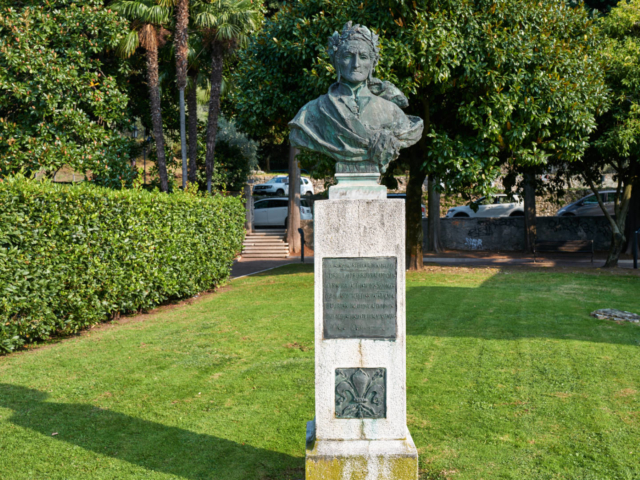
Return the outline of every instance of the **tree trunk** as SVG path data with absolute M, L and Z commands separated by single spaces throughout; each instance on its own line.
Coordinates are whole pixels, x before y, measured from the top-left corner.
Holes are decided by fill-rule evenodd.
M 221 86 L 223 69 L 224 50 L 222 45 L 215 41 L 212 46 L 212 55 L 211 59 L 212 63 L 210 81 L 211 85 L 206 140 L 206 169 L 207 191 L 211 193 L 211 185 L 213 172 L 214 168 L 216 137 L 217 136 Z
M 422 187 L 427 175 L 422 168 L 422 160 L 421 156 L 415 156 L 410 163 L 409 178 L 406 190 L 406 233 L 407 267 L 410 270 L 421 270 L 423 267 L 423 231 L 421 206 L 422 198 Z
M 625 236 L 619 233 L 620 229 L 618 225 L 618 232 L 614 231 L 612 233 L 611 245 L 609 250 L 605 264 L 602 268 L 614 268 L 618 266 L 619 257 L 624 247 L 625 243 Z
M 196 182 L 197 176 L 197 164 L 198 142 L 198 134 L 197 129 L 198 125 L 197 110 L 197 97 L 196 76 L 191 76 L 192 80 L 192 85 L 187 94 L 188 123 L 189 155 L 189 169 L 188 178 L 189 182 Z
M 636 184 L 633 188 L 629 207 L 629 211 L 625 228 L 625 236 L 627 240 L 627 246 L 625 253 L 631 255 L 632 251 L 633 241 L 632 243 L 633 236 L 640 228 L 640 184 Z
M 438 253 L 441 251 L 440 238 L 440 194 L 437 190 L 438 178 L 429 174 L 428 181 L 428 233 L 426 245 L 428 252 Z
M 250 184 L 246 184 L 244 188 L 245 206 L 245 228 L 248 233 L 252 233 L 253 229 L 253 203 L 252 188 Z
M 180 123 L 182 167 L 182 186 L 185 190 L 187 181 L 187 158 L 186 135 L 185 116 L 184 93 L 186 85 L 187 77 L 188 41 L 188 34 L 189 0 L 178 0 L 176 7 L 176 26 L 175 33 L 176 61 L 176 70 L 177 84 L 179 91 Z
M 632 184 L 629 183 L 618 189 L 621 197 L 616 199 L 615 219 L 609 212 L 605 206 L 599 194 L 599 190 L 589 177 L 585 176 L 586 180 L 594 194 L 602 211 L 609 222 L 612 232 L 612 237 L 611 244 L 605 264 L 603 268 L 613 268 L 618 266 L 619 257 L 625 245 L 625 229 L 626 219 L 631 201 L 632 191 Z
M 533 173 L 528 172 L 524 174 L 524 199 L 525 249 L 525 253 L 533 253 L 534 244 L 536 239 L 537 232 L 536 227 L 536 210 L 535 187 L 535 177 Z
M 609 215 L 610 224 L 613 220 L 612 229 L 612 241 L 604 268 L 610 268 L 617 267 L 620 255 L 626 244 L 626 239 L 624 234 L 627 217 L 631 203 L 633 187 L 632 184 L 625 185 L 620 193 L 621 198 L 617 199 L 616 217 L 614 219 Z M 601 200 L 599 195 L 596 194 L 600 205 L 603 210 L 605 209 L 604 205 Z
M 299 151 L 294 147 L 290 147 L 289 160 L 289 184 L 287 230 L 287 241 L 291 253 L 301 253 L 301 246 L 300 237 L 298 231 L 300 227 L 300 170 L 298 164 L 295 158 Z
M 179 94 L 180 125 L 181 145 L 182 167 L 182 186 L 183 190 L 186 189 L 188 172 L 187 169 L 187 152 L 186 141 L 185 108 L 184 89 L 180 89 Z
M 422 200 L 422 187 L 426 178 L 426 171 L 423 166 L 425 165 L 428 159 L 427 154 L 427 140 L 424 133 L 419 143 L 420 147 L 420 152 L 415 151 L 410 154 L 409 161 L 409 177 L 406 190 L 406 235 L 405 239 L 406 243 L 406 267 L 410 270 L 421 270 L 423 267 L 423 231 L 421 206 Z M 430 107 L 429 98 L 425 96 L 422 102 L 423 112 L 424 132 L 430 132 Z
M 157 44 L 149 47 L 146 51 L 147 74 L 150 97 L 151 114 L 153 133 L 155 139 L 157 155 L 157 167 L 159 172 L 160 182 L 160 190 L 163 192 L 168 192 L 168 177 L 166 163 L 164 143 L 163 130 L 159 84 L 158 65 L 158 55 Z

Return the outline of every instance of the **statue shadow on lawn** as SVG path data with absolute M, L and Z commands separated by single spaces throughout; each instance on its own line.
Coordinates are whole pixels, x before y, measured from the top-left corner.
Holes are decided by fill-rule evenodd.
M 232 471 L 234 479 L 288 479 L 295 480 L 304 478 L 304 457 L 299 458 L 242 444 L 229 440 L 137 418 L 120 413 L 84 404 L 47 403 L 47 393 L 20 386 L 0 383 L 0 407 L 11 409 L 15 412 L 8 420 L 15 425 L 37 432 L 55 441 L 60 441 L 140 466 L 146 469 L 190 479 L 214 479 L 229 478 Z
M 640 309 L 640 303 L 630 295 L 607 298 L 602 296 L 601 287 L 594 285 L 592 289 L 556 281 L 549 277 L 548 281 L 526 284 L 511 284 L 508 276 L 490 277 L 477 287 L 417 286 L 407 285 L 407 336 L 464 337 L 484 339 L 515 340 L 526 338 L 548 338 L 640 346 L 640 328 L 633 324 L 618 325 L 608 320 L 598 320 L 590 316 L 591 310 L 608 307 L 636 311 Z M 611 284 L 612 291 L 617 288 L 615 284 Z

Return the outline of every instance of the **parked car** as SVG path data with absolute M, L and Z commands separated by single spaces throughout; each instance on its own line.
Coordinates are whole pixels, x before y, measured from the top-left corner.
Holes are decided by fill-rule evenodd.
M 288 217 L 288 197 L 273 198 L 258 200 L 254 202 L 253 211 L 253 226 L 284 226 L 286 229 Z M 313 218 L 310 203 L 305 199 L 300 199 L 300 220 L 310 220 Z
M 595 195 L 596 194 L 591 194 L 560 209 L 556 214 L 556 216 L 604 216 L 604 213 L 601 208 Z M 615 214 L 615 190 L 607 190 L 605 191 L 600 191 L 599 195 L 607 210 L 611 215 Z
M 288 195 L 289 191 L 289 181 L 288 176 L 276 176 L 267 182 L 262 184 L 255 185 L 253 188 L 253 193 L 257 195 L 274 195 L 281 196 Z M 309 196 L 314 194 L 313 184 L 308 177 L 301 177 L 301 181 L 300 194 Z
M 517 195 L 509 196 L 505 194 L 498 194 L 490 197 L 483 197 L 465 206 L 454 207 L 449 209 L 446 215 L 447 218 L 456 217 L 505 217 L 524 216 L 524 204 L 522 198 Z M 477 211 L 474 211 L 471 206 L 474 202 L 477 206 Z
M 402 199 L 406 201 L 406 193 L 388 193 L 386 197 L 391 199 L 395 198 Z M 426 217 L 426 208 L 424 204 L 421 204 L 422 219 Z

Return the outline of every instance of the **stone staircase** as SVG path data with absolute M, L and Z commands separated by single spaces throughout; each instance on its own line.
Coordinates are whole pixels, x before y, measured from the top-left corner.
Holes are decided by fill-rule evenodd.
M 265 229 L 263 230 L 255 230 L 251 233 L 247 233 L 245 240 L 243 244 L 242 258 L 287 258 L 289 255 L 289 245 L 284 241 L 285 229 Z

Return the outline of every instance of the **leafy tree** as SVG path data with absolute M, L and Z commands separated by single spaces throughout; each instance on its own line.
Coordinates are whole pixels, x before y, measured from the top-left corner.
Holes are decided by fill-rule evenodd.
M 220 101 L 224 64 L 224 58 L 245 42 L 248 35 L 258 27 L 261 16 L 259 7 L 250 0 L 200 0 L 195 6 L 195 24 L 201 29 L 204 40 L 208 46 L 211 58 L 210 96 L 206 141 L 206 162 L 207 190 L 211 193 L 211 181 L 214 169 L 214 160 Z
M 594 21 L 582 5 L 571 7 L 564 1 L 546 0 L 535 2 L 480 0 L 473 2 L 458 0 L 418 0 L 412 3 L 396 0 L 351 1 L 328 3 L 321 0 L 301 0 L 285 6 L 269 19 L 243 52 L 238 65 L 237 117 L 242 129 L 255 135 L 275 138 L 287 136 L 287 124 L 303 104 L 325 92 L 336 77 L 326 51 L 327 37 L 349 20 L 374 28 L 382 38 L 382 57 L 375 76 L 395 84 L 410 98 L 408 112 L 425 119 L 425 135 L 419 144 L 403 152 L 391 171 L 398 166 L 408 169 L 410 177 L 407 189 L 407 251 L 410 269 L 422 267 L 422 230 L 420 204 L 425 177 L 430 174 L 435 180 L 434 191 L 443 183 L 447 189 L 470 192 L 488 192 L 501 164 L 536 165 L 558 158 L 568 161 L 579 160 L 588 144 L 588 136 L 595 127 L 594 112 L 605 103 L 606 96 L 601 69 L 592 56 L 598 40 L 594 33 Z
M 132 181 L 135 174 L 128 163 L 133 143 L 115 132 L 129 129 L 128 98 L 124 80 L 128 73 L 127 66 L 109 57 L 109 52 L 115 48 L 123 37 L 124 21 L 115 13 L 105 8 L 100 0 L 52 0 L 46 3 L 33 1 L 17 2 L 0 1 L 0 177 L 11 175 L 20 170 L 33 173 L 43 171 L 50 176 L 66 164 L 77 172 L 92 172 L 96 182 L 118 188 Z
M 222 115 L 219 119 L 219 124 L 216 145 L 216 161 L 211 181 L 213 189 L 220 190 L 241 191 L 246 183 L 249 173 L 258 166 L 257 157 L 257 142 L 249 139 L 246 135 L 239 131 L 233 121 L 227 121 Z M 206 171 L 204 162 L 199 162 L 197 180 L 202 190 L 206 189 L 207 181 Z M 206 127 L 202 125 L 202 131 Z
M 120 54 L 124 57 L 129 57 L 134 54 L 138 47 L 142 47 L 145 51 L 146 59 L 147 79 L 151 108 L 151 117 L 156 147 L 157 163 L 160 179 L 160 190 L 167 193 L 169 187 L 165 151 L 161 104 L 161 95 L 159 85 L 159 72 L 158 51 L 166 42 L 169 31 L 164 28 L 171 16 L 171 11 L 168 0 L 117 0 L 112 4 L 112 8 L 131 21 L 129 31 L 119 44 L 118 49 Z
M 189 8 L 189 0 L 176 0 L 176 21 L 174 38 L 176 65 L 176 76 L 179 93 L 180 123 L 181 143 L 182 171 L 183 181 L 182 179 L 183 188 L 186 188 L 187 176 L 187 155 L 186 138 L 185 115 L 185 101 L 184 96 L 187 83 L 188 51 L 188 30 Z
M 188 66 L 187 105 L 188 113 L 189 165 L 188 178 L 189 182 L 195 182 L 197 174 L 198 142 L 198 101 L 197 94 L 198 86 L 206 83 L 206 79 L 203 74 L 202 57 L 203 46 L 199 36 L 193 35 L 192 39 L 189 43 L 188 56 Z
M 594 192 L 598 191 L 597 185 L 602 171 L 606 168 L 613 169 L 617 183 L 615 198 L 615 216 L 611 216 L 598 196 L 599 203 L 612 228 L 612 241 L 605 267 L 615 267 L 626 241 L 625 232 L 625 225 L 634 190 L 640 189 L 640 0 L 633 0 L 629 2 L 623 1 L 600 20 L 601 30 L 600 40 L 603 48 L 601 60 L 606 72 L 607 86 L 611 89 L 613 98 L 611 109 L 598 119 L 598 129 L 593 138 L 593 147 L 587 153 L 583 161 L 573 169 L 573 173 L 581 174 Z

